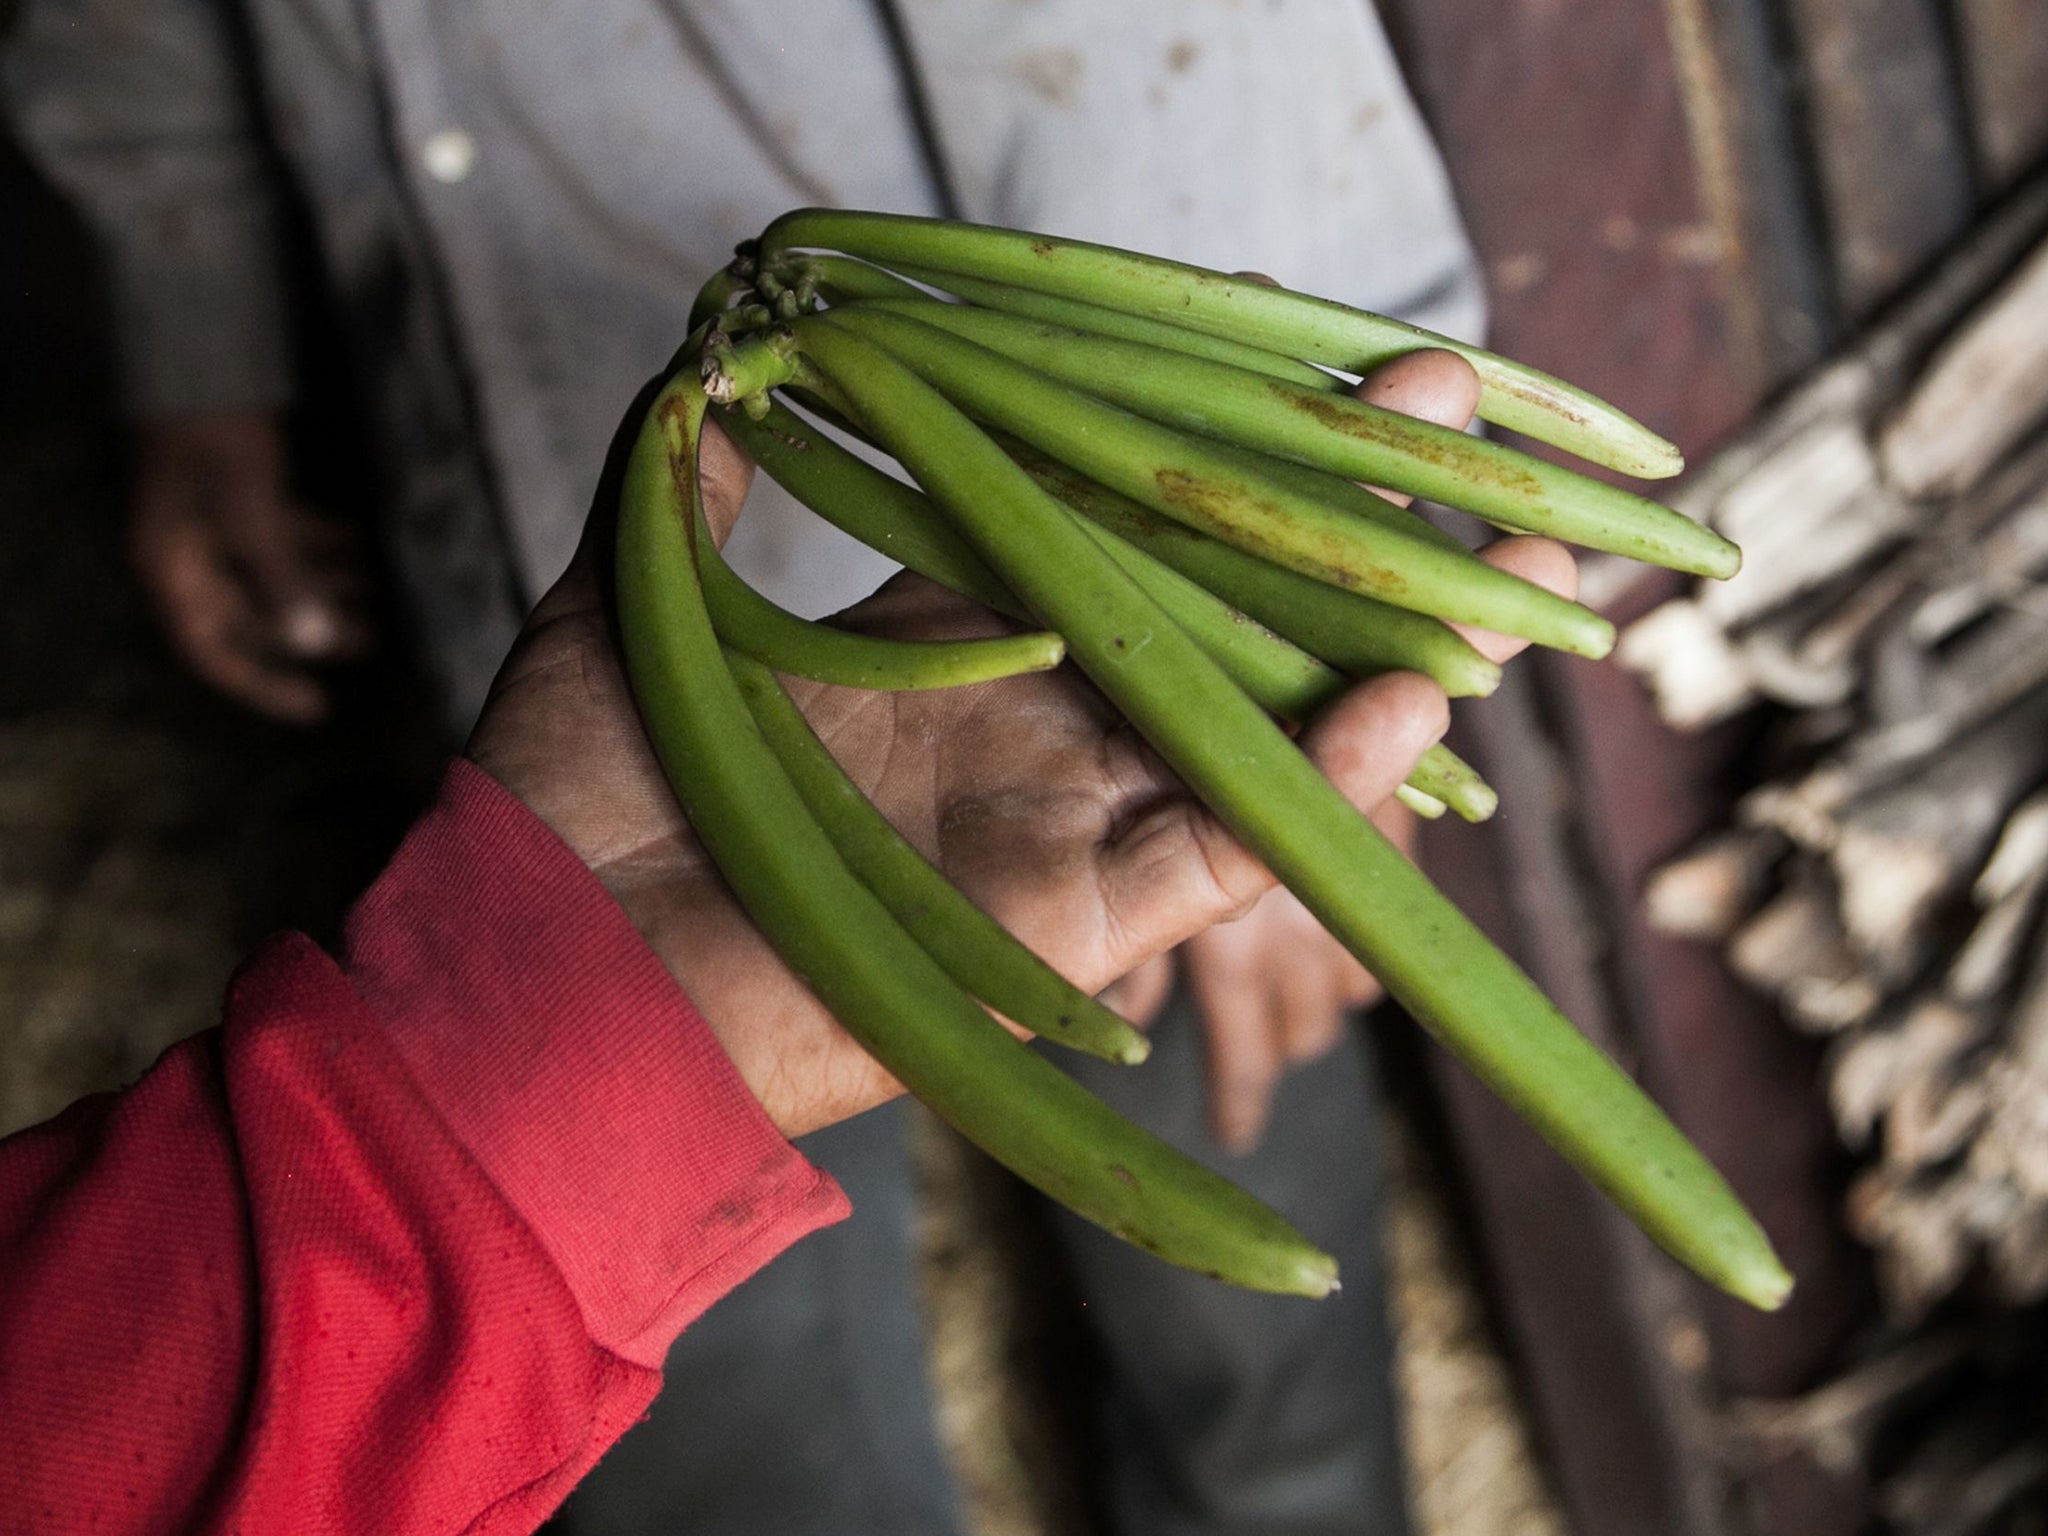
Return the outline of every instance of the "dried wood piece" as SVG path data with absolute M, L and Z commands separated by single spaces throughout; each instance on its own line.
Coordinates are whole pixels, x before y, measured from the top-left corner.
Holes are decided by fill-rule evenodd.
M 1926 833 L 1848 823 L 1842 827 L 1829 857 L 1841 890 L 1840 921 L 1862 966 L 1887 988 L 1903 984 L 1925 965 L 1935 938 L 1934 915 L 1970 875 L 1969 858 L 1963 843 L 1943 840 L 1939 829 Z M 1947 807 L 1931 801 L 1923 803 L 1930 814 Z
M 1730 641 L 1723 627 L 1689 599 L 1664 603 L 1622 633 L 1616 652 L 1618 661 L 1649 684 L 1664 719 L 1683 730 L 1697 730 L 1732 716 L 1759 698 L 1758 685 L 1745 657 Z
M 1828 1087 L 1830 1104 L 1844 1142 L 1853 1147 L 1865 1145 L 1882 1118 L 1913 1080 L 1952 1075 L 1956 1063 L 1985 1040 L 1989 1028 L 1982 1014 L 1935 996 L 1914 1004 L 1897 1023 L 1881 1028 L 1866 1028 L 1850 1038 L 1831 1059 Z
M 2048 868 L 2037 866 L 2026 881 L 1989 903 L 1950 965 L 1943 983 L 1948 995 L 1965 1004 L 1989 1004 L 2009 988 L 2026 956 L 2039 947 L 2042 936 L 2039 922 L 2042 893 L 2048 889 Z
M 2016 978 L 2024 960 L 2041 947 L 2040 915 L 2043 894 L 2048 891 L 2048 794 L 2036 792 L 2008 818 L 1989 859 L 1973 884 L 1972 899 L 1983 913 L 1951 963 L 1943 985 L 1950 996 L 1964 1003 L 1986 1003 L 2005 992 Z
M 1923 681 L 1921 710 L 1859 736 L 1841 758 L 1836 791 L 1855 797 L 1874 793 L 1918 771 L 1922 778 L 1950 772 L 1950 765 L 1968 758 L 1967 779 L 2020 775 L 2007 793 L 2016 798 L 2030 771 L 2048 759 L 2048 633 L 2048 617 L 2008 610 L 1946 651 Z
M 1829 632 L 1845 611 L 1854 609 L 1873 578 L 1868 567 L 1853 565 L 1838 571 L 1804 593 L 1798 601 L 1737 632 L 1733 641 L 1757 690 L 1770 699 L 1803 711 L 1847 704 L 1858 688 L 1857 670 L 1833 651 Z
M 1657 931 L 1681 938 L 1718 939 L 1727 937 L 1758 902 L 1772 868 L 1788 847 L 1782 836 L 1763 830 L 1734 830 L 1717 835 L 1657 871 L 1645 887 L 1644 906 L 1648 922 Z
M 1751 1399 L 1730 1405 L 1727 1422 L 1734 1452 L 1745 1460 L 1768 1462 L 1800 1449 L 1831 1470 L 1844 1473 L 1866 1464 L 1870 1442 L 1893 1418 L 1941 1389 L 1972 1356 L 1976 1342 L 1960 1329 L 1925 1336 L 1878 1356 L 1820 1388 L 1796 1398 L 1780 1401 Z
M 1970 486 L 2048 411 L 2048 245 L 2037 249 L 1948 342 L 1880 436 L 1878 454 L 1886 481 L 1908 498 L 1953 496 Z
M 2048 226 L 2048 178 L 2038 179 L 2017 193 L 1877 325 L 1867 331 L 1850 352 L 1816 370 L 1755 423 L 1684 480 L 1671 504 L 1719 528 L 1721 503 L 1733 488 L 1792 440 L 1829 421 L 1867 422 L 1904 387 L 1926 350 L 1956 323 L 1956 317 L 2037 241 Z
M 1888 1482 L 1883 1500 L 1885 1516 L 1899 1536 L 1975 1536 L 1979 1533 L 2005 1528 L 1998 1523 L 2012 1505 L 2029 1492 L 2048 1483 L 2048 1448 L 2023 1440 L 2011 1443 L 2016 1426 L 1993 1417 L 1991 1421 L 1948 1423 L 1938 1432 L 1935 1453 L 1918 1456 L 1913 1466 Z
M 1923 743 L 1921 772 L 1905 776 L 1904 767 L 1917 760 L 1872 748 L 1866 735 L 1848 752 L 1794 782 L 1762 786 L 1744 798 L 1737 811 L 1745 825 L 1777 828 L 1803 847 L 1827 854 L 1840 891 L 1840 921 L 1864 964 L 1890 988 L 1917 970 L 1934 935 L 1931 918 L 1974 877 L 2012 806 L 2048 773 L 2048 688 L 2043 688 L 1931 760 Z
M 1838 669 L 1854 675 L 1852 664 L 1871 639 L 1917 592 L 1934 557 L 1924 542 L 1897 552 L 1868 573 L 1860 573 L 1840 603 L 1833 605 L 1808 631 L 1798 646 L 1799 665 L 1811 670 Z
M 1925 514 L 1880 483 L 1874 452 L 1858 421 L 1825 421 L 1783 445 L 1726 492 L 1715 519 L 1724 534 L 1744 546 L 1744 567 L 1734 578 L 1704 587 L 1697 599 L 1706 613 L 1725 628 L 1735 628 L 1759 618 L 1868 558 L 1922 524 Z
M 1738 930 L 1730 947 L 1730 960 L 1737 973 L 1753 985 L 1776 996 L 1795 1022 L 1819 1032 L 1832 1032 L 1869 1015 L 1881 998 L 1862 972 L 1838 922 L 1832 897 L 1818 882 L 1808 882 L 1782 892 Z
M 1992 1082 L 1996 1100 L 1993 1113 L 1968 1154 L 1968 1172 L 1981 1184 L 2000 1184 L 2010 1189 L 2016 1202 L 2048 1206 L 2048 1075 L 2007 1060 L 1993 1068 Z
M 2037 791 L 2019 804 L 2007 821 L 1974 885 L 1971 893 L 1980 906 L 1989 907 L 2005 901 L 2039 882 L 2048 863 L 2048 790 Z
M 1736 816 L 1741 826 L 1776 829 L 1804 850 L 1823 852 L 1833 848 L 1839 834 L 1838 811 L 1850 797 L 1846 789 L 1847 777 L 1836 764 L 1825 763 L 1796 780 L 1766 783 L 1749 792 L 1737 803 Z
M 1917 720 L 1930 709 L 1934 690 L 1934 661 L 1929 651 L 1909 636 L 1901 626 L 1877 636 L 1866 659 L 1867 675 L 1863 698 L 1867 726 L 1879 730 Z M 1845 756 L 1854 755 L 1854 743 L 1845 743 Z
M 1886 1163 L 1901 1170 L 1923 1169 L 1950 1160 L 1969 1145 L 1993 1115 L 1997 1089 L 1992 1075 L 1980 1070 L 1955 1079 L 1930 1075 L 1908 1077 L 1885 1114 L 1881 1156 Z
M 2030 593 L 2048 566 L 2048 435 L 2021 450 L 1959 502 L 1943 522 L 1935 552 L 1941 564 L 1907 623 L 1908 632 L 1922 645 L 1935 645 L 1997 604 L 2022 599 Z
M 2048 1205 L 2035 1203 L 2019 1209 L 2010 1219 L 1991 1230 L 1985 1252 L 1987 1274 L 1994 1292 L 2005 1305 L 2016 1308 L 2031 1305 L 2048 1295 Z
M 1964 1181 L 1927 1179 L 1880 1164 L 1857 1178 L 1849 1191 L 1845 1211 L 1851 1232 L 1875 1250 L 1881 1291 L 1889 1315 L 1900 1324 L 1912 1324 L 1961 1283 L 1975 1259 L 1972 1237 L 1976 1188 Z

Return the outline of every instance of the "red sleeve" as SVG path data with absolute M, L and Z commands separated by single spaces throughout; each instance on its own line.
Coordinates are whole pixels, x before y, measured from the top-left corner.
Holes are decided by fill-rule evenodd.
M 440 799 L 351 917 L 344 966 L 298 935 L 268 943 L 232 982 L 223 1027 L 179 1044 L 127 1092 L 91 1098 L 0 1146 L 0 1534 L 84 1531 L 511 1532 L 532 1530 L 654 1398 L 666 1347 L 690 1320 L 794 1240 L 846 1213 L 843 1195 L 776 1132 L 666 971 L 586 869 L 523 807 L 473 766 L 457 764 Z

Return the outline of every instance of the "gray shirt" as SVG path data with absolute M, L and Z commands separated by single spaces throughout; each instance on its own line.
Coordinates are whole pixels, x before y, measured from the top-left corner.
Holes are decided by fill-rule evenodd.
M 390 466 L 389 532 L 456 717 L 474 709 L 523 607 L 567 561 L 621 408 L 677 345 L 697 284 L 780 210 L 807 202 L 941 213 L 1143 248 L 1222 268 L 1255 268 L 1295 285 L 1470 337 L 1484 318 L 1473 266 L 1441 169 L 1366 0 L 241 0 L 29 0 L 5 80 L 23 138 L 98 229 L 111 255 L 132 405 L 144 412 L 279 405 L 290 391 L 276 210 L 284 178 L 305 198 Z M 758 492 L 731 546 L 734 563 L 773 597 L 813 615 L 852 601 L 890 568 L 779 497 Z

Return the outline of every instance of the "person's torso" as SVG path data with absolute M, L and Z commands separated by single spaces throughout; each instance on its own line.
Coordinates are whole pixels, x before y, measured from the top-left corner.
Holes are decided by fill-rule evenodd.
M 248 0 L 279 135 L 309 196 L 353 325 L 378 325 L 380 288 L 394 259 L 430 266 L 464 375 L 518 572 L 530 595 L 552 578 L 571 554 L 606 446 L 628 400 L 678 345 L 696 286 L 779 211 L 808 202 L 962 216 L 1159 251 L 1210 266 L 1259 269 L 1290 283 L 1470 336 L 1481 322 L 1477 283 L 1440 168 L 1365 0 L 1300 0 L 1255 6 L 1224 0 L 984 0 L 753 0 Z M 729 552 L 736 566 L 778 601 L 815 615 L 852 601 L 891 568 L 775 495 L 757 493 Z M 393 243 L 376 226 L 402 209 L 412 236 Z M 415 333 L 389 337 L 391 347 L 437 344 Z

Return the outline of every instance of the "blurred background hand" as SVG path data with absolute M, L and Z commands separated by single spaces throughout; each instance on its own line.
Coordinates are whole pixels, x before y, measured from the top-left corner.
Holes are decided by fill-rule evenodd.
M 363 653 L 372 635 L 362 607 L 364 584 L 351 531 L 302 505 L 291 493 L 284 430 L 273 413 L 255 411 L 182 415 L 146 421 L 138 426 L 136 468 L 128 540 L 131 559 L 175 649 L 200 677 L 236 701 L 270 718 L 294 724 L 313 724 L 326 716 L 330 703 L 318 669 Z

